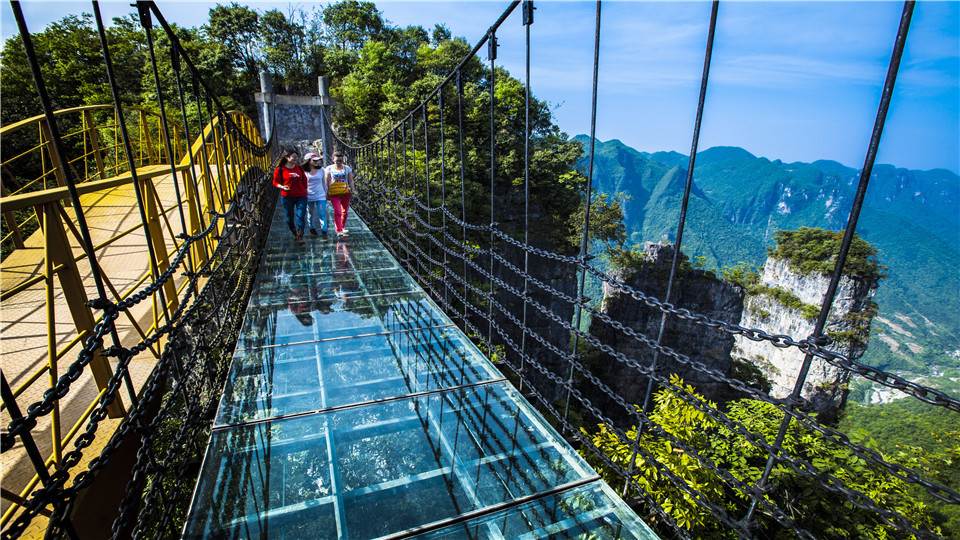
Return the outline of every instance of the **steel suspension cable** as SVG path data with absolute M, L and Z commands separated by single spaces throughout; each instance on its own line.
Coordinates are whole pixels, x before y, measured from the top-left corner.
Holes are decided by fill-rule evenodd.
M 206 183 L 204 187 L 206 192 L 207 202 L 210 212 L 216 212 L 213 196 L 215 192 L 212 188 L 212 172 L 210 166 L 210 158 L 207 149 L 203 112 L 199 90 L 200 82 L 199 72 L 194 69 L 191 73 L 194 93 L 194 98 L 197 109 L 199 131 L 201 153 L 203 159 Z M 211 134 L 212 132 L 212 117 L 211 119 Z
M 224 186 L 224 181 L 227 176 L 225 167 L 226 163 L 225 156 L 222 155 L 223 149 L 223 141 L 225 137 L 223 130 L 224 123 L 222 115 L 218 110 L 216 118 L 217 122 L 214 121 L 213 105 L 210 92 L 205 94 L 205 102 L 211 127 L 211 135 L 214 141 L 213 147 L 216 164 L 220 197 L 220 213 L 225 212 L 228 206 L 225 196 L 228 193 Z
M 200 191 L 194 159 L 190 141 L 189 124 L 186 110 L 184 93 L 181 80 L 181 70 L 180 55 L 176 47 L 171 47 L 171 62 L 174 70 L 182 121 L 184 128 L 185 138 L 188 145 L 187 157 L 190 168 L 190 178 L 193 184 L 196 201 L 199 206 L 200 202 Z M 198 218 L 201 230 L 206 229 L 206 223 L 204 217 L 204 213 L 198 208 Z M 185 228 L 184 233 L 189 235 Z M 203 248 L 207 249 L 204 243 Z
M 466 224 L 466 211 L 465 196 L 466 192 L 464 158 L 463 110 L 463 82 L 462 73 L 458 68 L 456 78 L 458 118 L 458 138 L 460 170 L 461 194 L 461 221 Z M 463 299 L 463 330 L 466 334 L 467 328 L 467 303 L 468 293 L 466 285 L 467 267 L 467 260 L 464 256 L 463 269 L 464 282 Z M 467 244 L 467 228 L 461 225 L 462 233 L 462 242 L 464 246 Z
M 522 23 L 525 28 L 525 92 L 524 99 L 525 121 L 524 154 L 524 243 L 529 246 L 529 204 L 530 192 L 529 188 L 530 178 L 530 140 L 531 136 L 530 119 L 530 60 L 531 56 L 530 43 L 530 28 L 534 21 L 534 6 L 532 0 L 524 0 L 522 6 Z M 525 330 L 527 326 L 527 320 L 528 302 L 526 298 L 528 291 L 529 250 L 524 249 L 524 261 L 523 270 L 524 276 L 522 325 Z M 520 381 L 518 390 L 522 392 L 524 379 L 523 375 L 525 366 L 526 337 L 527 333 L 523 332 L 521 336 L 521 350 Z
M 875 160 L 898 73 L 914 8 L 914 0 L 907 0 L 904 4 L 875 122 L 861 174 L 837 259 L 812 335 L 808 339 L 817 343 L 823 334 L 839 283 L 843 275 L 843 269 L 853 238 Z M 788 409 L 792 409 L 798 401 L 812 362 L 813 355 L 807 351 L 795 382 L 795 386 L 786 405 Z M 770 455 L 757 486 L 762 489 L 765 485 L 777 460 L 775 455 Z M 781 447 L 791 421 L 791 415 L 785 415 L 781 423 L 774 446 Z M 744 519 L 748 523 L 752 521 L 757 501 L 753 501 Z
M 717 20 L 718 0 L 714 0 L 712 6 L 698 104 L 684 190 L 674 246 L 671 268 L 664 302 L 670 302 L 678 268 L 682 256 L 681 247 L 693 178 L 707 87 Z M 662 313 L 658 331 L 657 343 L 661 343 L 665 330 L 667 314 Z M 648 384 L 643 406 L 644 413 L 648 411 L 651 399 L 652 385 L 652 379 Z M 659 354 L 655 352 L 651 365 L 651 369 L 655 369 L 658 362 Z
M 164 30 L 170 41 L 172 46 L 178 50 L 192 72 L 199 73 L 197 66 L 193 63 L 186 51 L 181 45 L 177 36 L 165 19 L 162 13 L 153 1 L 145 1 L 140 3 L 147 4 L 153 12 L 158 22 Z M 202 85 L 207 95 L 211 96 L 216 94 L 213 91 L 201 77 L 198 83 Z M 265 154 L 271 146 L 271 141 L 267 141 L 266 143 L 258 147 L 258 152 Z M 213 100 L 219 113 L 225 112 L 219 101 L 214 96 Z M 237 127 L 231 118 L 227 118 L 229 124 L 234 128 L 236 133 L 243 133 Z M 271 128 L 271 134 L 275 135 L 276 130 Z M 275 126 L 275 119 L 272 119 L 270 124 Z M 250 140 L 244 135 L 243 137 L 248 141 Z
M 715 35 L 719 0 L 714 0 L 712 3 L 697 110 L 686 176 L 671 265 L 665 297 L 663 301 L 669 303 L 672 294 L 677 272 L 682 255 L 681 246 L 692 184 L 706 94 L 712 57 L 712 52 Z M 647 382 L 647 386 L 642 407 L 642 411 L 645 415 L 649 410 L 652 398 L 654 379 L 650 378 Z M 662 342 L 666 325 L 667 313 L 662 311 L 658 329 L 657 340 L 659 346 Z M 659 350 L 654 350 L 650 368 L 651 372 L 656 369 L 660 355 Z M 643 431 L 643 422 L 637 428 L 637 441 Z M 624 494 L 628 485 L 623 486 Z
M 582 240 L 579 259 L 581 266 L 578 293 L 578 298 L 584 298 L 586 268 L 584 266 L 587 260 L 589 245 L 589 231 L 595 145 L 599 63 L 601 12 L 601 0 L 596 1 L 595 18 L 594 54 L 593 73 L 593 83 L 591 113 L 591 123 L 589 161 L 585 200 L 585 209 Z M 564 420 L 567 419 L 573 382 L 573 360 L 577 355 L 579 340 L 579 336 L 574 333 L 570 358 L 570 367 L 566 384 L 567 392 L 564 409 Z M 578 303 L 575 309 L 575 328 L 580 329 L 582 309 Z
M 170 140 L 170 133 L 165 111 L 165 107 L 154 48 L 152 25 L 149 9 L 144 3 L 137 3 L 139 18 L 147 39 L 148 49 L 157 95 L 161 118 L 162 133 L 170 167 L 170 173 L 175 192 L 181 225 L 181 229 L 185 234 L 187 230 L 183 207 L 183 199 L 181 195 L 177 178 L 177 173 L 173 149 Z M 184 373 L 179 361 L 174 361 L 173 366 L 177 373 L 177 378 L 184 379 Z M 194 267 L 192 250 L 187 250 L 187 262 L 189 270 L 192 274 Z M 182 385 L 177 387 L 185 402 L 189 403 L 189 399 Z M 169 316 L 165 322 L 170 323 Z
M 445 154 L 445 140 L 443 114 L 443 91 L 438 93 L 438 107 L 440 138 L 440 165 L 441 197 L 441 208 L 442 230 L 447 231 L 446 203 Z M 447 253 L 447 244 L 446 235 L 443 235 L 443 270 L 444 292 L 443 302 L 445 310 L 450 311 L 449 300 L 449 273 Z
M 488 302 L 488 331 L 487 336 L 488 356 L 492 361 L 494 356 L 492 336 L 492 321 L 494 290 L 492 277 L 494 273 L 493 265 L 494 237 L 493 230 L 495 226 L 494 212 L 495 204 L 494 196 L 495 174 L 495 108 L 496 104 L 495 91 L 495 62 L 497 55 L 497 41 L 494 29 L 490 30 L 488 44 L 488 58 L 490 62 L 489 90 L 490 102 L 490 224 L 489 247 L 490 252 L 489 261 L 489 270 L 491 277 L 489 281 Z
M 430 193 L 430 183 L 431 185 L 429 166 L 429 148 L 428 125 L 428 102 L 425 102 L 422 107 L 424 143 L 425 189 L 425 195 L 426 215 L 428 224 L 433 225 L 432 204 Z M 431 241 L 427 244 L 429 257 L 433 259 L 433 236 L 430 232 L 430 237 Z M 436 268 L 430 267 L 431 281 Z
M 99 8 L 99 1 L 93 0 L 93 9 L 109 84 L 121 133 L 124 150 L 130 171 L 132 184 L 136 197 L 151 265 L 151 270 L 154 280 L 158 280 L 160 276 L 158 261 L 153 242 L 145 207 L 144 195 L 141 191 L 141 183 L 136 172 L 136 164 L 129 135 L 122 111 L 122 105 L 114 74 L 112 61 Z M 162 288 L 157 291 L 160 298 L 165 321 L 168 325 L 170 321 L 169 307 Z
M 11 5 L 19 30 L 34 83 L 56 151 L 56 159 L 61 160 L 66 154 L 43 78 L 30 33 L 27 27 L 18 1 L 13 1 Z M 98 296 L 95 302 L 105 307 L 109 304 L 100 266 L 93 244 L 75 180 L 73 176 L 74 169 L 58 161 L 58 166 L 64 173 L 68 190 L 82 240 L 82 246 L 87 257 Z M 120 338 L 113 321 L 107 321 L 114 346 L 119 346 Z M 132 390 L 132 383 L 127 376 L 128 392 Z
M 182 232 L 187 233 L 187 227 L 183 207 L 183 201 L 177 180 L 177 174 L 174 151 L 171 144 L 171 140 L 165 108 L 165 101 L 163 96 L 154 48 L 151 16 L 147 5 L 139 2 L 137 6 L 141 24 L 146 34 L 149 55 L 156 89 L 164 141 L 170 166 L 170 172 L 177 200 Z M 190 273 L 194 271 L 194 263 L 192 253 L 188 252 L 187 262 Z
M 407 166 L 408 158 L 407 145 L 406 128 L 407 124 L 405 120 L 401 125 L 401 134 L 403 145 L 403 186 L 404 198 L 409 193 L 413 192 L 408 188 L 408 175 Z M 409 245 L 411 241 L 409 238 L 403 237 L 406 240 L 404 248 L 404 263 L 407 268 L 410 268 L 409 252 L 410 254 Z M 401 209 L 408 204 L 406 199 L 401 201 Z M 408 216 L 408 209 L 404 207 L 404 217 Z

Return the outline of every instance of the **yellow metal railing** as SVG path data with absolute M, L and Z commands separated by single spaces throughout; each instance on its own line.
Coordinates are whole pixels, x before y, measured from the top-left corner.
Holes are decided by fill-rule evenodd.
M 3 373 L 23 411 L 55 385 L 99 320 L 87 303 L 96 294 L 90 275 L 99 270 L 111 302 L 117 303 L 133 295 L 165 271 L 183 244 L 182 234 L 197 235 L 210 221 L 210 212 L 224 213 L 242 177 L 252 169 L 268 170 L 270 156 L 257 156 L 240 138 L 261 145 L 258 127 L 244 113 L 229 111 L 229 130 L 217 115 L 190 144 L 183 126 L 170 122 L 164 131 L 159 114 L 135 107 L 118 110 L 106 105 L 74 108 L 55 112 L 65 156 L 59 156 L 43 115 L 0 128 L 3 188 L 0 204 L 4 228 L 0 294 Z M 49 436 L 40 438 L 41 426 L 32 430 L 49 472 L 60 467 L 67 445 L 78 435 L 114 372 L 109 359 L 96 352 L 88 370 L 40 423 Z M 188 280 L 177 276 L 164 284 L 151 298 L 126 311 L 116 324 L 120 346 L 131 347 L 156 331 L 179 304 Z M 2 498 L 4 506 L 0 526 L 6 526 L 41 480 L 26 457 L 4 453 Z M 67 174 L 74 180 L 97 261 L 90 261 L 82 243 L 76 212 L 67 184 Z M 162 351 L 162 341 L 149 348 L 152 359 L 137 358 L 140 364 L 127 381 L 127 393 L 135 395 Z M 209 237 L 192 245 L 187 271 L 201 266 L 216 247 L 216 239 Z M 117 395 L 109 410 L 111 418 L 122 418 L 131 398 Z M 127 126 L 133 157 L 132 171 L 120 136 L 119 113 Z M 3 405 L 3 425 L 12 419 Z M 148 242 L 154 253 L 153 261 L 148 255 Z

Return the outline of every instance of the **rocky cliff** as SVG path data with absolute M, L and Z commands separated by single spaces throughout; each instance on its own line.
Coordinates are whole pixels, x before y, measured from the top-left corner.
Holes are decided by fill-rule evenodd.
M 786 334 L 798 340 L 809 337 L 830 279 L 820 273 L 804 274 L 792 270 L 786 260 L 770 258 L 758 283 L 745 287 L 718 278 L 712 274 L 683 264 L 669 303 L 712 318 L 763 330 L 771 334 Z M 730 377 L 735 377 L 778 398 L 790 396 L 805 356 L 795 348 L 779 349 L 766 342 L 755 342 L 717 330 L 698 325 L 671 315 L 667 319 L 663 341 L 664 345 Z M 854 277 L 843 277 L 828 319 L 826 333 L 834 340 L 831 349 L 853 359 L 859 358 L 866 349 L 870 320 L 877 310 L 871 299 L 876 290 L 876 282 Z M 815 357 L 801 391 L 805 409 L 829 422 L 844 404 L 849 374 Z M 646 243 L 640 268 L 617 271 L 614 277 L 633 288 L 660 299 L 665 298 L 673 250 L 670 243 Z M 654 340 L 658 335 L 661 313 L 605 284 L 601 312 Z M 604 354 L 593 366 L 593 373 L 629 403 L 643 404 L 648 380 L 629 367 Z M 656 373 L 664 377 L 675 372 L 710 400 L 723 401 L 739 397 L 737 392 L 721 380 L 661 354 L 657 361 Z M 590 332 L 619 352 L 645 366 L 652 365 L 654 354 L 652 349 L 596 318 L 590 326 Z M 609 397 L 598 395 L 594 399 L 603 404 L 615 421 L 629 421 Z
M 671 304 L 717 319 L 737 322 L 743 310 L 744 293 L 741 287 L 718 279 L 711 273 L 693 269 L 684 264 L 671 295 Z M 723 373 L 730 371 L 732 364 L 730 352 L 733 346 L 733 337 L 728 333 L 704 327 L 672 315 L 668 316 L 662 344 Z M 639 268 L 617 271 L 613 277 L 629 286 L 657 298 L 665 298 L 673 255 L 672 243 L 645 244 L 642 263 Z M 602 312 L 652 340 L 657 338 L 662 313 L 604 283 Z M 646 393 L 648 379 L 637 374 L 636 370 L 604 354 L 593 366 L 593 373 L 629 403 L 643 404 Z M 688 365 L 683 364 L 664 354 L 659 354 L 656 366 L 657 375 L 667 378 L 670 373 L 678 373 L 685 381 L 713 399 L 717 396 L 732 397 L 729 386 Z M 644 366 L 653 365 L 654 350 L 595 317 L 591 323 L 590 332 L 620 353 Z M 636 422 L 626 417 L 621 408 L 612 406 L 612 400 L 606 396 L 591 397 L 606 407 L 602 407 L 614 421 Z
M 802 274 L 791 268 L 788 260 L 769 258 L 765 264 L 759 286 L 746 300 L 740 325 L 762 329 L 771 334 L 786 334 L 797 340 L 809 337 L 814 329 L 815 321 L 829 284 L 830 277 L 819 273 Z M 857 277 L 845 276 L 841 279 L 824 331 L 833 340 L 829 349 L 854 360 L 862 356 L 867 347 L 870 321 L 876 312 L 876 306 L 871 300 L 877 288 L 877 280 L 867 280 Z M 793 390 L 805 356 L 803 352 L 793 348 L 777 348 L 766 342 L 756 342 L 737 336 L 732 353 L 734 357 L 744 359 L 759 367 L 771 384 L 770 395 L 779 398 L 788 397 Z M 805 409 L 832 418 L 845 402 L 849 373 L 814 356 L 800 395 L 806 402 Z

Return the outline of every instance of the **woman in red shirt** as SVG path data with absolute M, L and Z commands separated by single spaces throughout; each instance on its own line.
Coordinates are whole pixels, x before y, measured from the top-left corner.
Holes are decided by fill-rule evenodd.
M 294 149 L 289 147 L 284 150 L 279 164 L 273 176 L 273 185 L 281 189 L 281 200 L 286 212 L 287 223 L 297 243 L 303 243 L 303 233 L 305 226 L 305 221 L 307 202 L 307 178 L 305 172 L 299 164 L 299 153 Z

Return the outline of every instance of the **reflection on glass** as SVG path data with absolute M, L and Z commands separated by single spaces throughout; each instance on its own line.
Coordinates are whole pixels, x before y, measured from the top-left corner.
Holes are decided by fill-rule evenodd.
M 188 537 L 211 536 L 298 537 L 298 531 L 314 529 L 314 537 L 373 538 L 437 522 L 595 476 L 592 470 L 505 382 L 489 384 L 282 420 L 230 427 L 213 433 L 186 532 Z
M 413 537 L 426 540 L 455 539 L 497 540 L 522 538 L 539 539 L 597 539 L 651 540 L 658 538 L 635 514 L 623 505 L 606 484 L 598 481 L 548 496 L 512 508 Z
M 280 304 L 292 302 L 303 303 L 319 300 L 329 300 L 351 296 L 359 296 L 383 294 L 392 294 L 417 291 L 418 287 L 405 271 L 399 268 L 385 268 L 381 269 L 342 273 L 321 273 L 317 274 L 301 273 L 290 275 L 279 275 L 261 279 L 256 289 L 251 295 L 250 304 L 257 305 Z
M 340 338 L 447 325 L 453 324 L 423 292 L 363 297 L 340 296 L 304 302 L 299 300 L 279 305 L 253 305 L 249 307 L 237 346 L 237 350 L 282 345 L 327 339 Z
M 215 425 L 225 425 L 384 399 L 500 378 L 499 374 L 461 333 L 447 328 L 427 328 L 410 331 L 350 339 L 343 339 L 286 346 L 241 350 L 236 354 L 220 405 Z

